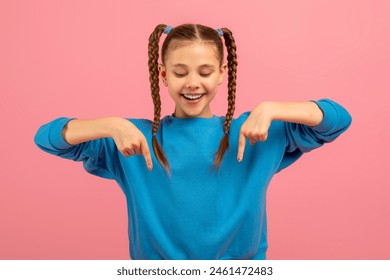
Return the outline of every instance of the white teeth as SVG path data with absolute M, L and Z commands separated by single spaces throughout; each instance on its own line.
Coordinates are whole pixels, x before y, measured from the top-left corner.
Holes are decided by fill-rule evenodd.
M 187 99 L 196 100 L 194 99 L 199 99 L 202 95 L 203 94 L 197 95 L 189 95 L 183 94 Z

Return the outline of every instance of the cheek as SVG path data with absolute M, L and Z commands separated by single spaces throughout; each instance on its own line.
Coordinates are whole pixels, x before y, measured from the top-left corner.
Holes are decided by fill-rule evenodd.
M 181 87 L 182 85 L 183 87 L 184 80 L 182 79 L 180 79 L 176 77 L 167 77 L 167 80 L 166 78 L 168 85 L 168 87 L 172 89 L 177 89 Z
M 205 85 L 209 90 L 213 90 L 216 91 L 218 89 L 219 85 L 219 83 L 218 85 L 219 81 L 218 77 L 216 78 L 214 78 L 206 83 Z
M 178 98 L 178 92 L 180 92 L 181 91 L 179 87 L 170 85 L 168 87 L 168 92 L 169 94 L 173 99 Z

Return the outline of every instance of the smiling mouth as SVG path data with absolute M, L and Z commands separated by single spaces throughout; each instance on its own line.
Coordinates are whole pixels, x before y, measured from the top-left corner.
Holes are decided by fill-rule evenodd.
M 202 94 L 181 94 L 185 99 L 190 100 L 197 100 L 201 98 L 204 94 L 204 93 Z

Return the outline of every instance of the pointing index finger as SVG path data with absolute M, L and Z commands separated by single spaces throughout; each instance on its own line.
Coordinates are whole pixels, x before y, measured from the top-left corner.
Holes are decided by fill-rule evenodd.
M 146 139 L 143 139 L 141 143 L 141 151 L 143 156 L 144 156 L 147 167 L 149 171 L 151 171 L 153 167 L 152 162 L 151 155 Z
M 246 142 L 246 138 L 244 134 L 241 131 L 239 135 L 238 147 L 238 151 L 237 158 L 238 162 L 241 162 L 243 158 Z

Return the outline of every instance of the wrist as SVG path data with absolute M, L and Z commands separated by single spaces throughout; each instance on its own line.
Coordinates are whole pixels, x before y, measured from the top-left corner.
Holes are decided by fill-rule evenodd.
M 271 118 L 271 122 L 273 120 L 277 120 L 281 118 L 282 118 L 282 111 L 283 113 L 282 104 L 283 106 L 282 102 L 270 101 L 264 101 L 258 105 L 255 109 L 257 111 L 261 114 L 265 114 Z
M 112 137 L 113 136 L 118 125 L 118 119 L 120 118 L 114 117 L 108 117 L 100 119 L 101 125 L 101 132 L 103 137 L 108 138 Z

